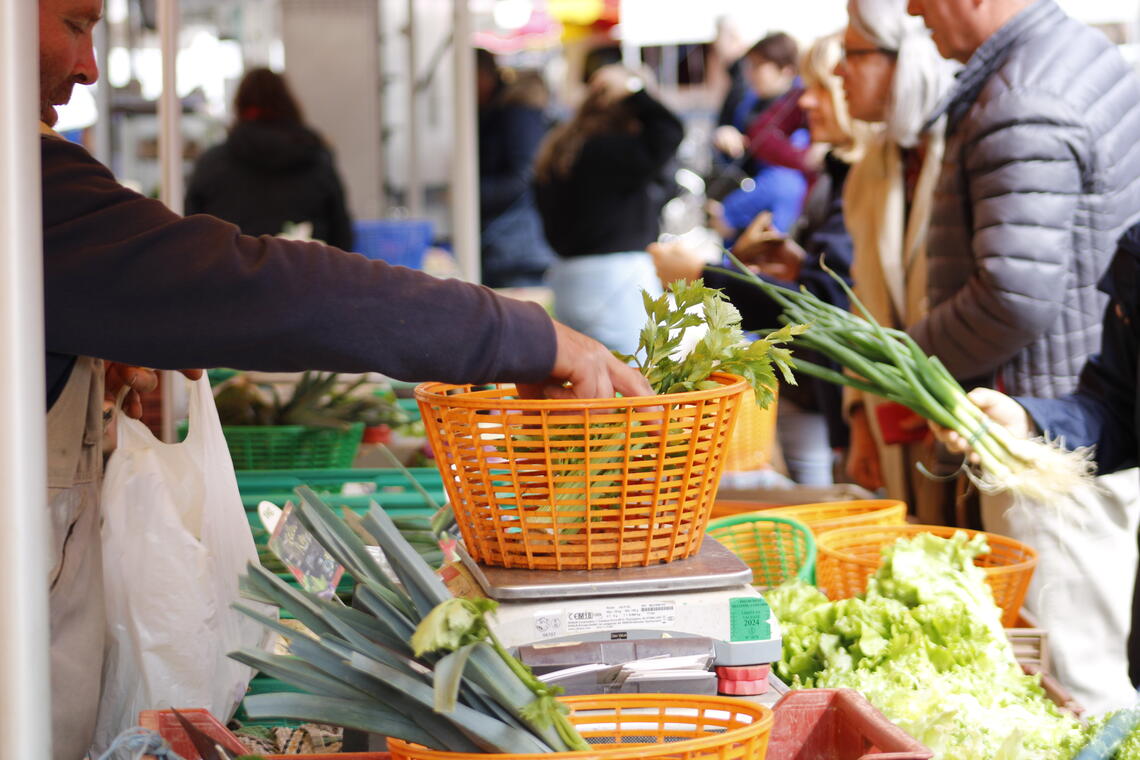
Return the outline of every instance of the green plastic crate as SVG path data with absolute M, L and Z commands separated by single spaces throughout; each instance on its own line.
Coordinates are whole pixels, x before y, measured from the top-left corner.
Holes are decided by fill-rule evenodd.
M 235 470 L 314 468 L 350 468 L 355 459 L 362 440 L 364 425 L 358 421 L 345 429 L 287 425 L 277 426 L 223 426 L 223 433 L 226 439 Z M 180 439 L 185 437 L 187 426 L 185 422 L 179 427 Z

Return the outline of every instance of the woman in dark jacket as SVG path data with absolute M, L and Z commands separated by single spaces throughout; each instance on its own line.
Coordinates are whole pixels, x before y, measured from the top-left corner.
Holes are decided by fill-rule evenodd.
M 300 109 L 283 77 L 265 68 L 248 71 L 240 84 L 235 99 L 235 122 L 225 142 L 206 151 L 199 159 L 187 191 L 186 214 L 206 213 L 234 223 L 248 235 L 276 235 L 287 231 L 287 225 L 311 223 L 311 237 L 346 250 L 353 250 L 353 232 L 343 189 L 331 153 L 320 136 L 304 124 Z
M 674 114 L 645 91 L 641 79 L 631 71 L 615 63 L 598 69 L 591 77 L 587 97 L 571 121 L 554 129 L 540 148 L 536 163 L 536 196 L 546 238 L 560 258 L 549 270 L 549 282 L 554 292 L 555 312 L 560 320 L 597 339 L 612 350 L 632 354 L 645 316 L 641 290 L 660 295 L 661 290 L 647 246 L 658 237 L 660 212 L 667 196 L 664 172 L 683 138 L 683 126 Z

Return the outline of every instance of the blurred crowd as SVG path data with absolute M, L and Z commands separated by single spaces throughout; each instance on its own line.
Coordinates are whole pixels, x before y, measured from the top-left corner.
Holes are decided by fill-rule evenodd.
M 1104 35 L 1067 17 L 1054 0 L 850 0 L 844 28 L 804 46 L 783 32 L 735 48 L 719 40 L 728 84 L 708 146 L 710 169 L 697 185 L 678 174 L 677 153 L 686 131 L 646 72 L 611 63 L 587 71 L 585 96 L 567 119 L 551 127 L 543 103 L 523 96 L 524 79 L 508 84 L 489 54 L 480 58 L 480 154 L 483 188 L 484 271 L 491 286 L 548 284 L 556 317 L 620 352 L 630 353 L 645 318 L 640 292 L 658 294 L 669 281 L 700 278 L 728 293 L 750 331 L 779 327 L 779 309 L 760 292 L 723 274 L 726 249 L 771 283 L 806 290 L 841 308 L 852 308 L 842 280 L 880 324 L 907 331 L 926 352 L 939 357 L 959 382 L 1021 396 L 1058 399 L 1077 390 L 1083 367 L 1099 351 L 1108 286 L 1102 283 L 1121 237 L 1140 217 L 1140 81 Z M 945 450 L 910 411 L 864 393 L 805 378 L 780 390 L 777 429 L 787 473 L 798 484 L 825 486 L 840 478 L 907 503 L 916 522 L 988 529 L 1027 541 L 1041 553 L 1027 606 L 1051 633 L 1057 672 L 1082 702 L 1096 710 L 1132 704 L 1127 648 L 1137 561 L 1138 481 L 1133 455 L 1102 471 L 1094 488 L 1064 497 L 1065 505 L 1013 504 L 973 489 L 961 473 L 963 456 Z M 662 233 L 662 208 L 678 194 L 698 195 L 705 220 L 703 235 Z M 1066 512 L 1080 515 L 1081 529 L 1040 515 Z

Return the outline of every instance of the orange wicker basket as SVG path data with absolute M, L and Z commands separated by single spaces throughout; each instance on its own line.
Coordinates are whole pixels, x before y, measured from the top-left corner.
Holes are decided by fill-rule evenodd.
M 926 525 L 906 525 L 902 526 L 864 526 L 836 529 L 817 536 L 817 562 L 816 581 L 819 588 L 831 599 L 849 598 L 865 592 L 868 580 L 882 563 L 881 549 L 899 539 L 922 533 L 930 533 L 946 539 L 961 531 L 972 537 L 980 532 L 951 527 Z M 1002 626 L 1012 627 L 1016 622 L 1037 562 L 1037 555 L 1034 549 L 1018 541 L 992 533 L 984 533 L 991 552 L 975 557 L 975 565 L 982 567 L 996 603 L 1002 610 Z
M 699 549 L 716 494 L 726 449 L 747 383 L 734 375 L 713 374 L 717 388 L 654 397 L 587 400 L 519 400 L 513 386 L 470 387 L 435 383 L 421 384 L 416 390 L 426 430 L 468 553 L 478 562 L 493 566 L 559 570 L 644 566 L 688 557 Z
M 906 503 L 897 500 L 883 499 L 881 500 L 859 500 L 775 507 L 765 510 L 763 514 L 790 517 L 806 524 L 816 536 L 828 531 L 844 527 L 906 525 Z
M 762 409 L 757 405 L 754 392 L 750 388 L 745 391 L 741 404 L 741 410 L 727 449 L 724 470 L 730 472 L 740 472 L 760 469 L 765 467 L 770 463 L 776 435 L 777 399 L 773 398 L 767 408 Z
M 549 754 L 493 754 L 484 756 L 504 760 L 541 760 L 556 757 L 563 760 L 755 760 L 764 758 L 773 722 L 772 711 L 765 706 L 727 697 L 657 694 L 650 695 L 617 694 L 561 698 L 572 709 L 569 719 L 592 746 L 592 750 Z M 431 750 L 396 739 L 388 739 L 392 760 L 469 760 L 470 754 Z

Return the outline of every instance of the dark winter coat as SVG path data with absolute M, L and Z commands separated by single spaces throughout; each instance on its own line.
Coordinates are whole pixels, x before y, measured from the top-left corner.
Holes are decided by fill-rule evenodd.
M 683 124 L 671 111 L 643 90 L 627 97 L 626 101 L 641 125 L 640 131 L 596 134 L 586 140 L 568 176 L 537 183 L 536 196 L 547 240 L 559 256 L 565 257 L 645 250 L 659 235 L 661 209 L 666 199 L 662 190 L 663 171 L 675 154 L 684 136 Z
M 353 233 L 344 193 L 331 153 L 319 136 L 304 126 L 243 120 L 233 128 L 225 142 L 206 151 L 199 159 L 188 187 L 185 205 L 187 214 L 206 213 L 234 223 L 247 235 L 278 235 L 288 223 L 311 222 L 313 238 L 345 250 L 353 250 Z

